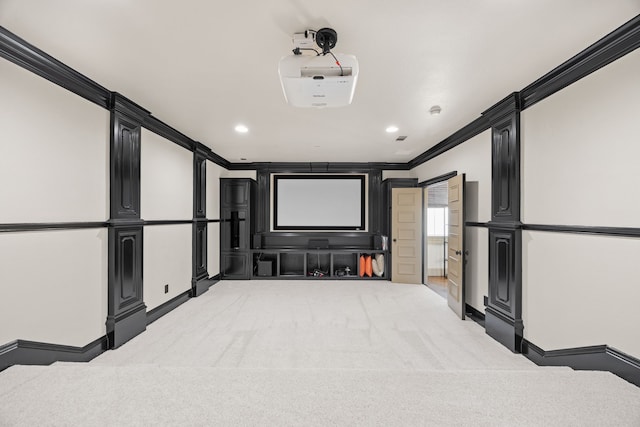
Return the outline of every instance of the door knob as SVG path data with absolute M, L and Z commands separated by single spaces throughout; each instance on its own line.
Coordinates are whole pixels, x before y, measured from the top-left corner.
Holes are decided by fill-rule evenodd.
M 454 252 L 456 253 L 454 254 L 458 255 L 462 255 L 462 251 L 458 250 Z
M 396 241 L 395 237 L 393 240 L 392 238 L 393 242 L 397 242 Z

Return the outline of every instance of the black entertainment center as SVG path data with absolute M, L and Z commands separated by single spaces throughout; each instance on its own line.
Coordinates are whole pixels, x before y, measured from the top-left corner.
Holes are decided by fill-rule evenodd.
M 379 230 L 381 206 L 372 202 L 382 198 L 365 194 L 367 175 L 363 173 L 343 174 L 278 174 L 272 177 L 268 173 L 258 177 L 258 182 L 249 178 L 220 178 L 220 199 L 221 227 L 220 240 L 221 278 L 226 279 L 273 279 L 390 280 L 389 257 L 386 242 Z M 315 216 L 302 208 L 297 218 L 292 200 L 298 200 L 306 207 L 315 202 L 314 210 L 323 210 L 323 214 Z M 376 273 L 372 273 L 371 264 L 366 268 L 367 257 L 376 265 L 376 256 L 380 264 Z M 276 217 L 279 208 L 280 220 L 274 219 L 274 226 L 271 225 L 270 212 Z M 370 230 L 366 230 L 365 213 L 369 213 Z M 277 183 L 272 197 L 270 188 L 273 181 Z M 345 209 L 344 219 L 339 216 L 340 208 Z M 367 189 L 372 190 L 371 177 Z M 374 190 L 381 191 L 379 184 Z M 285 190 L 291 192 L 282 196 Z M 371 230 L 372 222 L 376 230 Z M 376 211 L 370 212 L 373 205 Z

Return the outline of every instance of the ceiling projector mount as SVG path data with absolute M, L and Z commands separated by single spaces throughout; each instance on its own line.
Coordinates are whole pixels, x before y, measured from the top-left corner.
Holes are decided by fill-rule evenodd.
M 337 32 L 330 28 L 323 28 L 317 31 L 308 30 L 303 33 L 295 33 L 293 39 L 294 47 L 293 51 L 294 55 L 302 54 L 301 50 L 311 50 L 320 56 L 320 54 L 313 46 L 315 43 L 322 51 L 322 55 L 326 55 L 327 53 L 331 53 L 331 49 L 335 48 L 337 41 Z
M 293 55 L 287 56 L 281 59 L 279 65 L 279 74 L 285 98 L 288 104 L 298 107 L 336 107 L 348 105 L 352 102 L 359 69 L 357 60 L 354 55 L 334 54 L 331 50 L 337 45 L 337 32 L 330 28 L 323 28 L 319 30 L 307 30 L 293 35 Z

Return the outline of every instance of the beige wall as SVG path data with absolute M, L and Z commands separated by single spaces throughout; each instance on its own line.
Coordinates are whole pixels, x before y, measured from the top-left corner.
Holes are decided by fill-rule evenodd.
M 466 206 L 466 220 L 476 222 L 488 222 L 491 218 L 491 133 L 489 129 L 441 155 L 415 168 L 410 172 L 421 182 L 454 171 L 466 174 L 465 200 Z M 465 235 L 465 246 L 469 252 L 466 272 L 466 303 L 484 313 L 484 296 L 488 295 L 488 234 L 486 229 L 479 229 L 475 227 L 467 227 Z
M 0 126 L 3 136 L 0 146 L 0 223 L 85 222 L 101 222 L 108 218 L 108 145 L 109 115 L 107 111 L 5 60 L 0 60 Z M 94 229 L 0 233 L 0 345 L 19 339 L 75 346 L 83 346 L 104 335 L 107 310 L 107 229 Z
M 103 221 L 108 218 L 108 170 L 109 112 L 48 81 L 5 60 L 0 58 L 0 128 L 2 132 L 0 149 L 0 223 L 64 222 L 81 221 Z
M 193 216 L 193 153 L 174 143 L 146 129 L 142 129 L 141 136 L 141 217 L 145 220 L 191 220 Z M 143 238 L 144 243 L 143 258 L 143 292 L 144 301 L 148 312 L 191 288 L 192 272 L 192 224 L 183 225 L 148 225 L 144 227 Z M 164 286 L 169 284 L 169 292 L 164 294 Z
M 176 225 L 146 226 L 144 230 L 143 271 L 144 299 L 148 311 L 153 309 L 191 288 L 192 268 L 192 224 L 187 224 Z M 169 285 L 169 292 L 165 294 L 164 289 L 167 284 Z
M 146 129 L 142 129 L 141 138 L 141 217 L 146 220 L 189 220 L 193 218 L 193 153 L 170 141 Z
M 522 112 L 522 217 L 525 223 L 540 224 L 627 227 L 640 227 L 640 191 L 638 170 L 640 123 L 637 116 L 640 109 L 640 51 L 635 51 Z M 523 233 L 523 314 L 525 338 L 546 350 L 605 344 L 640 358 L 640 317 L 636 302 L 640 300 L 640 281 L 635 267 L 640 249 L 640 241 L 636 238 L 612 237 L 578 234 L 563 234 L 530 231 Z
M 640 279 L 637 274 L 637 259 L 640 252 L 640 239 L 526 231 L 523 235 L 523 316 L 525 338 L 545 350 L 549 350 L 606 344 L 635 357 L 640 357 L 640 316 L 636 305 L 640 300 Z

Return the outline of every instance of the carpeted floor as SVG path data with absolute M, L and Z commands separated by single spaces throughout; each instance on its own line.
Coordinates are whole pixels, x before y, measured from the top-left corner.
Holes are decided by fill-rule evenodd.
M 471 321 L 459 321 L 440 297 L 424 286 L 372 281 L 222 281 L 200 297 L 186 303 L 149 326 L 147 331 L 115 351 L 107 352 L 87 364 L 57 363 L 48 367 L 13 366 L 0 374 L 0 426 L 60 425 L 284 425 L 583 426 L 640 426 L 640 389 L 609 373 L 576 371 L 566 368 L 538 367 L 520 355 L 514 355 L 485 334 L 483 328 Z

